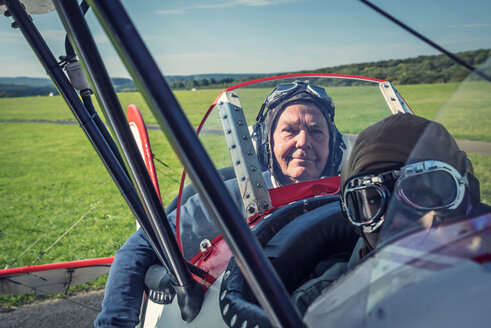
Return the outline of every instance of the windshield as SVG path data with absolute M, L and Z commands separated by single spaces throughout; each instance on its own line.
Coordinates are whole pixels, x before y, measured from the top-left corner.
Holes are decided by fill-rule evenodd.
M 211 107 L 199 129 L 199 137 L 209 154 L 245 218 L 272 206 L 264 189 L 252 190 L 259 185 L 272 189 L 290 184 L 338 175 L 349 154 L 351 145 L 357 134 L 366 127 L 398 111 L 411 111 L 390 83 L 380 80 L 360 77 L 314 74 L 301 74 L 275 78 L 267 78 L 246 83 L 226 89 Z M 179 230 L 185 257 L 190 259 L 198 252 L 201 242 L 210 243 L 219 233 L 201 200 L 191 187 L 186 187 L 182 193 Z M 305 82 L 316 87 L 323 88 L 334 104 L 334 123 L 327 124 L 328 117 L 324 110 L 301 108 L 302 100 L 296 100 L 289 103 L 289 99 L 295 97 L 295 88 Z M 281 100 L 282 104 L 274 108 L 263 106 L 267 97 L 271 95 L 277 86 L 292 89 Z M 318 96 L 307 94 L 305 103 L 321 107 L 323 102 L 317 102 Z M 311 143 L 303 150 L 297 150 L 303 146 L 292 146 L 299 142 Z M 299 174 L 289 168 L 297 169 L 300 165 L 308 174 Z M 303 116 L 294 116 L 305 109 L 308 119 L 302 122 Z M 293 111 L 287 113 L 291 104 Z M 257 181 L 252 184 L 247 181 Z M 254 203 L 254 198 L 260 199 Z M 337 159 L 333 159 L 336 152 Z
M 487 82 L 476 76 L 470 76 L 466 81 L 460 85 L 449 100 L 439 111 L 433 120 L 442 125 L 434 124 L 428 126 L 416 145 L 408 159 L 406 165 L 420 163 L 429 159 L 451 164 L 458 172 L 454 172 L 451 168 L 442 167 L 437 169 L 423 168 L 428 173 L 406 178 L 399 183 L 399 190 L 419 191 L 419 196 L 412 196 L 408 194 L 403 197 L 393 197 L 387 211 L 386 220 L 381 237 L 382 242 L 387 241 L 415 229 L 428 229 L 450 220 L 478 213 L 478 205 L 469 205 L 464 208 L 459 208 L 459 204 L 467 203 L 465 188 L 472 189 L 472 193 L 484 203 L 490 204 L 490 191 L 488 177 L 488 158 L 491 153 L 491 137 L 489 133 L 489 117 L 491 117 L 491 83 Z M 416 214 L 407 214 L 411 210 L 403 203 L 407 203 L 413 198 L 412 203 L 421 204 L 422 209 L 418 210 Z M 481 69 L 489 71 L 491 67 L 491 60 L 487 60 Z M 461 183 L 457 179 L 467 179 Z M 455 145 L 451 139 L 457 140 Z
M 349 267 L 348 274 L 338 280 L 309 310 L 306 321 L 311 326 L 365 326 L 371 322 L 378 326 L 387 318 L 392 326 L 410 325 L 419 326 L 438 321 L 453 325 L 457 322 L 478 326 L 484 324 L 480 304 L 489 304 L 490 280 L 483 269 L 488 267 L 491 251 L 490 237 L 491 221 L 490 209 L 491 191 L 489 176 L 491 149 L 491 137 L 489 133 L 489 120 L 491 116 L 491 84 L 472 74 L 458 87 L 445 104 L 431 119 L 441 124 L 431 123 L 421 136 L 403 167 L 412 169 L 399 175 L 388 204 L 380 232 L 366 235 L 377 246 L 371 256 L 364 256 L 360 264 Z M 480 69 L 490 73 L 491 62 L 489 58 Z M 351 255 L 359 257 L 361 253 Z

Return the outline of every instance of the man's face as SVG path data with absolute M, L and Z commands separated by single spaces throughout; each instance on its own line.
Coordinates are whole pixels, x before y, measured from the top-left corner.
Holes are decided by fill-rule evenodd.
M 275 159 L 283 174 L 294 182 L 300 182 L 319 178 L 326 165 L 329 153 L 329 131 L 326 119 L 319 109 L 315 105 L 308 103 L 303 104 L 294 104 L 287 107 L 285 109 L 278 119 L 273 134 L 273 151 Z

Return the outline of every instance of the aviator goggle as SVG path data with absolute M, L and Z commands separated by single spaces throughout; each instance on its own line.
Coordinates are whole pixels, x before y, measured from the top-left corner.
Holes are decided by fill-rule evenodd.
M 351 223 L 367 232 L 373 232 L 382 224 L 387 205 L 392 193 L 414 212 L 438 211 L 442 212 L 456 209 L 462 202 L 465 192 L 465 188 L 468 183 L 467 177 L 462 175 L 451 165 L 438 161 L 428 160 L 404 166 L 399 169 L 378 173 L 370 174 L 366 172 L 353 177 L 347 181 L 342 197 L 342 207 Z
M 331 97 L 326 92 L 324 88 L 310 84 L 309 81 L 295 81 L 290 83 L 285 83 L 277 85 L 270 95 L 266 97 L 266 99 L 262 106 L 256 119 L 257 122 L 264 120 L 265 117 L 268 110 L 276 107 L 283 102 L 291 98 L 297 94 L 303 93 L 307 93 L 311 95 L 315 98 L 318 98 L 328 106 L 327 110 L 331 121 L 334 121 L 334 104 Z M 267 105 L 266 113 L 263 111 Z

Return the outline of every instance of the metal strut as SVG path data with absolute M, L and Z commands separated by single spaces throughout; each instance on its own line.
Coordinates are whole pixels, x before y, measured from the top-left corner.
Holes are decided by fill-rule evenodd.
M 247 281 L 274 326 L 283 327 L 304 327 L 303 321 L 289 298 L 289 294 L 246 223 L 213 165 L 211 160 L 200 142 L 155 62 L 126 12 L 119 1 L 103 0 L 90 0 L 89 3 L 115 47 L 151 110 L 179 156 L 204 202 L 214 215 L 215 220 L 227 243 L 236 257 Z
M 152 246 L 156 243 L 156 239 L 149 225 L 146 213 L 131 181 L 115 155 L 107 143 L 99 127 L 92 119 L 90 114 L 83 104 L 52 53 L 22 5 L 18 0 L 4 0 L 5 5 L 30 46 L 51 79 L 64 98 L 83 130 L 112 177 L 136 218 L 141 222 L 143 222 L 142 227 L 149 232 L 149 241 Z M 165 261 L 163 255 L 157 252 L 157 255 L 162 263 Z
M 91 33 L 76 1 L 72 0 L 61 1 L 55 0 L 54 2 L 62 21 L 79 56 L 88 73 L 101 107 L 105 109 L 106 115 L 126 160 L 136 186 L 145 207 L 151 227 L 157 238 L 157 248 L 165 258 L 164 264 L 175 279 L 175 288 L 183 319 L 190 322 L 199 312 L 202 303 L 204 292 L 200 284 L 194 280 L 181 253 L 174 236 L 174 232 L 171 227 L 135 141 L 118 98 L 111 83 L 110 79 Z M 97 9 L 91 3 L 91 6 L 97 14 Z

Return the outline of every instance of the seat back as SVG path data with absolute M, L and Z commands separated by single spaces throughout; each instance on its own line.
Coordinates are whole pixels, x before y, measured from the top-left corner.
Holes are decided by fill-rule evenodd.
M 225 181 L 235 178 L 234 168 L 231 166 L 229 167 L 225 167 L 217 170 L 218 172 L 223 182 Z M 185 187 L 182 192 L 181 204 L 185 204 L 188 199 L 196 193 L 195 187 L 191 183 Z M 178 196 L 176 196 L 166 207 L 165 211 L 168 216 L 172 211 L 176 210 L 177 206 Z

